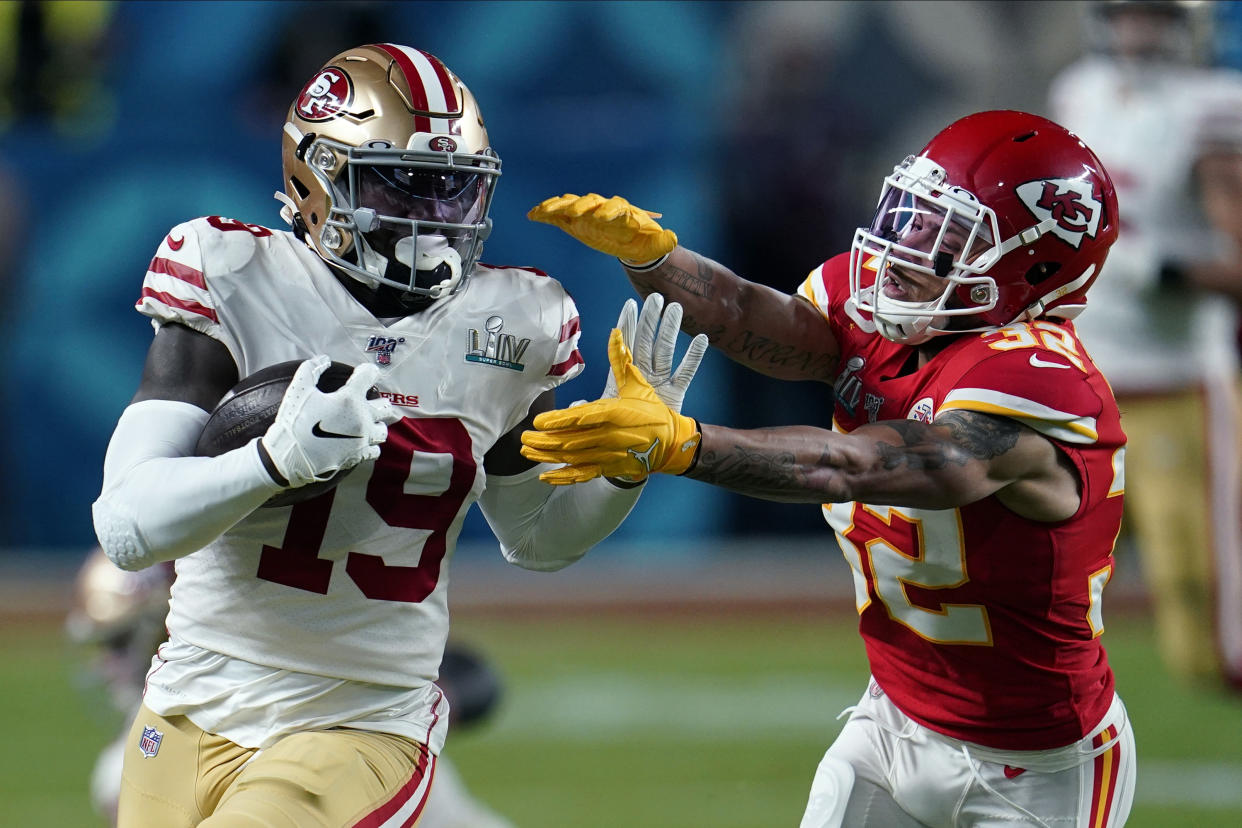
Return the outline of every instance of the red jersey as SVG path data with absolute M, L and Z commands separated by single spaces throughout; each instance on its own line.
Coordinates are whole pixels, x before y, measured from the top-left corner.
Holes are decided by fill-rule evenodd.
M 1070 519 L 1051 524 L 1017 516 L 993 496 L 956 509 L 933 510 L 855 503 L 826 504 L 823 510 L 853 571 L 860 624 L 874 678 L 902 711 L 925 726 L 952 737 L 1005 750 L 1040 750 L 1063 746 L 1082 738 L 1104 715 L 1113 699 L 1113 677 L 1102 644 L 1101 596 L 1113 568 L 1113 548 L 1122 516 L 1124 435 L 1112 391 L 1077 339 L 1071 323 L 1044 319 L 958 337 L 919 369 L 906 369 L 913 348 L 885 340 L 849 300 L 847 253 L 814 270 L 798 291 L 824 313 L 841 348 L 841 371 L 837 383 L 833 429 L 846 433 L 869 422 L 908 419 L 931 422 L 944 411 L 967 410 L 1011 417 L 1048 438 L 1073 462 L 1081 482 L 1081 506 Z

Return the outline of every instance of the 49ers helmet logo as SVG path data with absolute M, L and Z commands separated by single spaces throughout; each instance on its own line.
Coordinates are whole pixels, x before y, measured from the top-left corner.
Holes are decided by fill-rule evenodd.
M 1079 179 L 1043 179 L 1024 183 L 1016 187 L 1016 193 L 1031 212 L 1041 221 L 1051 218 L 1056 222 L 1050 232 L 1075 248 L 1080 248 L 1084 235 L 1094 239 L 1098 231 L 1103 211 L 1103 203 L 1096 193 L 1090 181 Z
M 353 91 L 352 81 L 344 71 L 333 67 L 327 67 L 320 72 L 304 87 L 297 100 L 295 108 L 300 117 L 308 121 L 325 121 L 336 117 L 351 104 Z

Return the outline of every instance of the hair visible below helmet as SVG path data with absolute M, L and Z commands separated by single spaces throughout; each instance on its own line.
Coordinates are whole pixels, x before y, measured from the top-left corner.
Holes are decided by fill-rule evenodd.
M 988 111 L 961 118 L 935 136 L 917 157 L 909 156 L 885 180 L 872 225 L 856 231 L 851 253 L 850 282 L 852 308 L 869 314 L 883 337 L 907 344 L 921 344 L 934 336 L 988 330 L 1044 315 L 1072 319 L 1084 308 L 1088 289 L 1098 275 L 1118 231 L 1118 208 L 1113 184 L 1099 159 L 1076 135 L 1042 117 L 1015 111 Z M 902 301 L 887 294 L 886 284 L 895 280 L 892 270 L 943 280 L 944 290 L 931 301 Z
M 325 261 L 372 288 L 386 286 L 402 295 L 431 300 L 451 294 L 462 286 L 477 262 L 492 223 L 488 215 L 501 163 L 490 147 L 482 116 L 470 91 L 438 58 L 420 50 L 393 44 L 376 44 L 351 49 L 334 57 L 308 81 L 289 109 L 283 139 L 284 209 L 281 216 L 304 231 L 307 241 Z

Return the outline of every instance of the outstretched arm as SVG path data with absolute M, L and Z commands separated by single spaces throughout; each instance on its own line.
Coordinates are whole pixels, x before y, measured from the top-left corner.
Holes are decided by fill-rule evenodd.
M 610 361 L 619 386 L 619 398 L 541 414 L 534 422 L 536 430 L 523 434 L 524 454 L 535 461 L 567 464 L 542 476 L 554 484 L 580 483 L 601 476 L 659 472 L 684 475 L 750 496 L 781 501 L 817 503 L 856 501 L 936 509 L 960 507 L 993 494 L 1013 511 L 1032 520 L 1053 521 L 1067 519 L 1077 511 L 1080 499 L 1078 477 L 1071 463 L 1051 441 L 1013 419 L 962 410 L 948 411 L 931 424 L 900 420 L 870 424 L 845 435 L 807 426 L 744 430 L 701 424 L 662 405 L 634 368 L 617 331 L 610 341 Z
M 734 361 L 760 373 L 783 380 L 812 380 L 831 384 L 836 378 L 839 354 L 837 344 L 823 316 L 806 300 L 742 278 L 725 266 L 680 245 L 658 264 L 643 270 L 622 262 L 629 280 L 641 296 L 657 291 L 686 308 L 681 329 L 690 334 L 706 333 L 711 344 Z
M 932 425 L 904 419 L 863 426 L 847 435 L 809 427 L 740 430 L 704 425 L 699 457 L 686 476 L 754 497 L 782 501 L 819 503 L 853 501 L 936 509 L 955 508 L 997 493 L 1017 513 L 1036 520 L 1061 520 L 1069 517 L 1078 509 L 1078 489 L 1074 470 L 1049 440 L 1010 418 L 958 410 L 943 415 Z
M 840 349 L 822 315 L 805 300 L 741 278 L 726 267 L 677 244 L 677 235 L 655 223 L 659 215 L 640 209 L 618 196 L 607 199 L 593 193 L 582 196 L 570 194 L 547 199 L 527 213 L 532 220 L 554 225 L 590 247 L 620 259 L 632 284 L 642 297 L 657 291 L 686 309 L 681 328 L 689 334 L 706 333 L 712 345 L 743 366 L 778 379 L 834 382 Z

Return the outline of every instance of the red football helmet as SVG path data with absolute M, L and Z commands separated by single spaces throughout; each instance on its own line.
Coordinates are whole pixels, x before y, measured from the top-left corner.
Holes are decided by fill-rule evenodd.
M 871 227 L 858 229 L 852 246 L 850 284 L 854 309 L 869 314 L 883 337 L 907 344 L 921 344 L 934 336 L 986 330 L 1046 315 L 1071 319 L 1084 309 L 1087 290 L 1098 275 L 1118 231 L 1118 206 L 1113 184 L 1098 157 L 1075 135 L 1045 118 L 1017 111 L 987 111 L 961 118 L 936 135 L 917 157 L 909 156 L 886 178 Z M 906 301 L 905 287 L 894 287 L 902 273 L 914 280 L 934 277 L 944 281 L 943 292 L 929 301 Z

